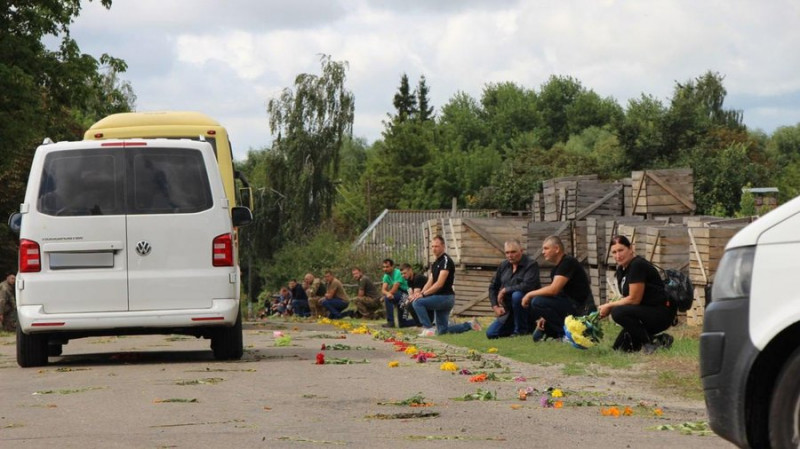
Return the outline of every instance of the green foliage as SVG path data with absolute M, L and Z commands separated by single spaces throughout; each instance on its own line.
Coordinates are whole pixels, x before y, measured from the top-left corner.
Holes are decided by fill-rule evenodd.
M 289 240 L 295 240 L 314 230 L 317 224 L 330 217 L 336 194 L 340 163 L 340 153 L 345 140 L 351 136 L 354 112 L 354 95 L 345 87 L 347 63 L 334 61 L 324 54 L 321 58 L 321 74 L 301 74 L 296 77 L 294 89 L 285 88 L 279 97 L 269 100 L 267 108 L 271 133 L 276 136 L 272 149 L 278 156 L 269 159 L 266 188 L 282 197 L 277 203 L 283 204 L 275 212 L 277 228 L 273 228 L 271 232 Z
M 130 111 L 136 98 L 130 85 L 118 76 L 127 69 L 124 61 L 103 54 L 98 61 L 95 57 L 82 53 L 77 43 L 69 36 L 69 26 L 80 13 L 82 3 L 78 0 L 41 0 L 36 2 L 11 0 L 0 13 L 0 122 L 0 156 L 0 183 L 3 187 L 3 193 L 0 197 L 0 213 L 4 216 L 18 209 L 24 195 L 24 188 L 34 149 L 46 136 L 56 140 L 80 140 L 87 126 L 110 113 Z M 0 272 L 16 270 L 16 245 L 3 224 L 0 228 Z M 57 50 L 47 49 L 42 41 L 46 36 L 61 39 Z M 111 0 L 100 0 L 101 4 L 107 8 L 111 6 Z

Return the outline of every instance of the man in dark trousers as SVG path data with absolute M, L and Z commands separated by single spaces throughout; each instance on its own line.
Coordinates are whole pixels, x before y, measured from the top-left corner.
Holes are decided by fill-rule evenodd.
M 551 272 L 551 284 L 527 293 L 523 299 L 522 307 L 531 307 L 532 316 L 536 323 L 536 329 L 533 335 L 533 340 L 538 341 L 545 337 L 559 339 L 564 339 L 564 319 L 570 315 L 583 315 L 596 309 L 590 287 L 589 279 L 584 269 L 575 257 L 565 254 L 564 245 L 559 237 L 554 235 L 546 238 L 542 245 L 542 254 L 547 261 L 555 265 Z
M 523 253 L 521 243 L 515 239 L 504 242 L 504 251 L 506 258 L 499 266 L 489 286 L 489 297 L 496 319 L 487 329 L 486 334 L 488 339 L 529 334 L 533 331 L 533 321 L 529 309 L 522 307 L 522 300 L 526 293 L 541 287 L 538 263 Z

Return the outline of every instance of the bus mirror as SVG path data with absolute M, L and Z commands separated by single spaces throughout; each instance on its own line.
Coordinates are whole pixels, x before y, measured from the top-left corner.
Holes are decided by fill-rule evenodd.
M 246 207 L 237 206 L 232 208 L 231 213 L 232 223 L 234 227 L 238 227 L 245 226 L 249 224 L 253 221 L 253 216 L 251 211 Z
M 253 202 L 252 187 L 243 187 L 239 189 L 240 203 L 242 205 L 249 208 L 251 210 L 253 210 Z

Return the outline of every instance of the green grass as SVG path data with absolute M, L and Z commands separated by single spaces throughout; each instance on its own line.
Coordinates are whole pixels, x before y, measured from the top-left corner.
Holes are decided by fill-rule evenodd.
M 445 335 L 435 338 L 450 345 L 459 346 L 485 353 L 491 348 L 497 348 L 497 354 L 523 362 L 548 366 L 561 364 L 563 374 L 569 376 L 615 376 L 620 374 L 611 371 L 624 371 L 623 375 L 637 376 L 651 379 L 654 386 L 686 398 L 700 400 L 703 396 L 699 373 L 699 337 L 700 329 L 683 325 L 672 328 L 668 332 L 676 338 L 670 350 L 659 350 L 650 355 L 639 353 L 621 353 L 610 348 L 621 328 L 617 326 L 605 323 L 605 338 L 597 346 L 584 350 L 577 349 L 568 344 L 556 341 L 533 342 L 530 336 L 488 340 L 483 332 L 468 332 L 460 334 Z

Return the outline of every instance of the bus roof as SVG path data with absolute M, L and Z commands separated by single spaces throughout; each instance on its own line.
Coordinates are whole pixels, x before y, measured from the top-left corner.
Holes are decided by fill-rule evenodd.
M 150 111 L 148 112 L 135 112 L 112 114 L 102 119 L 91 126 L 88 130 L 131 127 L 150 126 L 178 125 L 195 126 L 221 126 L 219 122 L 207 115 L 199 112 L 191 111 Z

